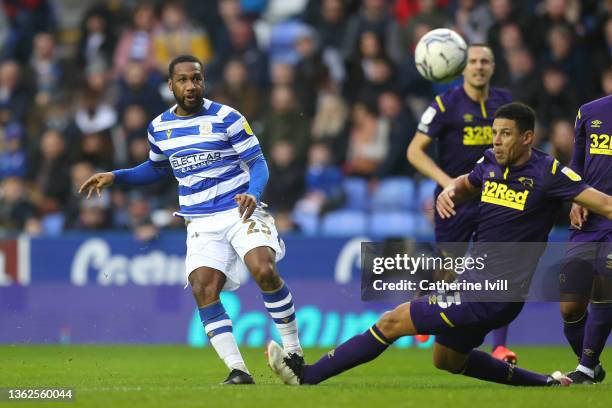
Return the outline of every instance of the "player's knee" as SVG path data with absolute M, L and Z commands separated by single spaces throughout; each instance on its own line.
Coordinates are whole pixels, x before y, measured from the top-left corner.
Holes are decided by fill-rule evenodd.
M 201 303 L 207 304 L 212 302 L 218 299 L 219 294 L 218 285 L 213 282 L 203 280 L 197 277 L 193 277 L 195 278 L 191 279 L 192 292 L 195 298 Z
M 565 322 L 575 322 L 583 318 L 587 310 L 588 303 L 584 302 L 560 302 L 560 308 L 561 316 Z
M 250 265 L 250 271 L 254 278 L 260 286 L 266 286 L 266 288 L 261 287 L 265 290 L 275 290 L 279 279 L 276 270 L 274 261 L 266 259 L 267 260 L 261 260 Z
M 376 325 L 387 339 L 392 340 L 402 336 L 401 331 L 401 321 L 396 308 L 395 310 L 391 311 L 386 311 L 379 319 Z

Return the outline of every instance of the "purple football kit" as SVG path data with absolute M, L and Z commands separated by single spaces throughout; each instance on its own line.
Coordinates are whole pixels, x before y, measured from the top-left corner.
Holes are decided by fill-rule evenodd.
M 563 301 L 593 302 L 580 319 L 564 320 L 563 324 L 564 334 L 576 356 L 580 359 L 578 370 L 594 378 L 596 367 L 612 327 L 611 281 L 612 275 L 612 221 L 595 213 L 590 213 L 580 230 L 575 229 L 571 233 L 566 254 L 566 262 L 560 274 L 560 289 Z M 612 111 L 612 96 L 606 96 L 581 106 L 576 117 L 574 148 L 571 166 L 590 185 L 607 194 L 612 194 L 612 122 L 609 118 Z M 595 275 L 597 284 L 593 285 Z
M 496 88 L 491 88 L 487 100 L 479 103 L 469 97 L 462 86 L 457 86 L 436 97 L 421 117 L 418 130 L 437 141 L 437 146 L 440 168 L 453 178 L 470 172 L 476 162 L 492 144 L 492 127 L 494 113 L 502 105 L 511 102 L 511 96 L 509 92 Z M 478 212 L 478 200 L 472 200 L 457 207 L 457 215 L 449 219 L 442 219 L 435 212 L 435 233 L 437 242 L 466 242 L 470 240 L 476 227 L 476 219 Z M 435 192 L 435 197 L 442 191 L 439 185 Z
M 612 121 L 607 120 L 612 109 L 612 96 L 607 96 L 588 103 L 579 108 L 575 124 L 575 131 L 574 150 L 570 166 L 591 186 L 607 194 L 612 194 L 612 145 Z M 590 297 L 593 273 L 612 273 L 612 266 L 608 262 L 608 257 L 612 252 L 612 221 L 598 214 L 589 213 L 586 221 L 580 230 L 573 229 L 570 236 L 566 257 L 570 260 L 578 258 L 589 263 L 591 268 L 584 264 L 579 264 L 574 274 L 571 270 L 564 271 L 561 287 L 563 293 L 572 293 Z
M 520 287 L 528 284 L 543 251 L 554 221 L 563 201 L 573 199 L 589 186 L 581 180 L 579 175 L 544 152 L 534 149 L 528 161 L 524 165 L 505 167 L 498 164 L 492 150 L 488 149 L 468 176 L 469 183 L 481 189 L 478 205 L 478 223 L 475 233 L 472 257 L 488 254 L 487 268 L 496 272 L 496 278 L 507 280 L 510 287 Z M 437 342 L 459 352 L 465 353 L 481 344 L 488 332 L 511 322 L 520 312 L 523 306 L 522 301 L 488 302 L 471 301 L 454 304 L 450 302 L 438 302 L 435 296 L 423 296 L 411 302 L 411 317 L 419 333 L 436 335 Z M 491 245 L 498 242 L 519 243 L 542 243 L 542 245 L 531 246 L 532 250 L 513 254 L 512 245 Z M 480 271 L 468 270 L 461 276 L 465 281 L 479 282 L 484 278 Z M 469 296 L 460 295 L 460 299 L 469 299 Z

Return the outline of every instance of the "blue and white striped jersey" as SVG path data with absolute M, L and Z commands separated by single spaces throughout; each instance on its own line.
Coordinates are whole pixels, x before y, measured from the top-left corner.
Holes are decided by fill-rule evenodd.
M 246 163 L 262 154 L 258 140 L 244 117 L 231 107 L 205 99 L 203 109 L 198 113 L 187 117 L 177 116 L 174 112 L 175 106 L 164 112 L 153 120 L 148 127 L 148 136 L 150 147 L 149 159 L 157 166 L 170 166 L 178 183 L 178 189 L 180 209 L 176 214 L 180 216 L 189 216 L 215 213 L 237 207 L 233 196 L 247 191 L 250 179 Z

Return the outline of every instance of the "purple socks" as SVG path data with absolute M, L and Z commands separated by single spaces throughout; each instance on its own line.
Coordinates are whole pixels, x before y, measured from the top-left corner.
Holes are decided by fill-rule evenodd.
M 317 384 L 327 379 L 354 367 L 372 360 L 384 352 L 392 342 L 385 338 L 381 331 L 374 325 L 364 333 L 355 336 L 339 346 L 335 349 L 330 351 L 314 364 L 305 366 L 303 374 L 302 384 Z
M 495 358 L 489 354 L 479 350 L 472 350 L 468 356 L 465 369 L 462 374 L 471 377 L 487 381 L 510 385 L 521 386 L 541 386 L 546 385 L 548 379 L 547 375 L 540 374 L 516 367 Z

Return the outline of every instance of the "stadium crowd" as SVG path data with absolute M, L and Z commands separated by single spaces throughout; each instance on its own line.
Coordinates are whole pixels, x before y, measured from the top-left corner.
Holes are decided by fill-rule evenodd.
M 448 27 L 460 32 L 469 43 L 488 43 L 497 58 L 493 85 L 509 88 L 515 100 L 528 103 L 538 111 L 538 147 L 555 155 L 565 165 L 571 158 L 576 108 L 587 100 L 612 93 L 612 0 L 486 0 L 195 0 L 155 2 L 81 1 L 80 28 L 66 28 L 60 10 L 70 2 L 59 0 L 1 0 L 0 17 L 0 233 L 57 234 L 67 230 L 132 229 L 143 241 L 155 236 L 160 228 L 180 228 L 183 221 L 171 215 L 177 208 L 176 187 L 173 178 L 144 188 L 125 190 L 116 188 L 90 201 L 77 196 L 78 186 L 96 171 L 134 166 L 148 158 L 147 123 L 174 102 L 166 84 L 168 60 L 182 54 L 193 54 L 205 63 L 206 97 L 236 108 L 247 118 L 262 144 L 271 174 L 264 200 L 276 215 L 278 231 L 315 230 L 311 224 L 345 208 L 365 214 L 375 210 L 355 196 L 356 185 L 373 201 L 387 179 L 412 184 L 429 199 L 400 198 L 399 210 L 410 210 L 421 220 L 431 209 L 431 185 L 420 181 L 404 156 L 419 117 L 435 95 L 453 85 L 432 84 L 421 78 L 415 69 L 413 51 L 420 36 L 435 27 Z

